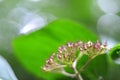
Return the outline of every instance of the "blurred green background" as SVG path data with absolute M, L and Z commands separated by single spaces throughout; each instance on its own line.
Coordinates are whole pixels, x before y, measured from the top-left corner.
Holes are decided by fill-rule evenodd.
M 51 52 L 55 50 L 60 45 L 65 44 L 66 41 L 75 41 L 80 39 L 84 41 L 86 41 L 90 40 L 94 41 L 98 39 L 102 42 L 108 41 L 108 48 L 112 47 L 120 41 L 119 35 L 120 33 L 120 20 L 119 16 L 120 8 L 120 1 L 118 0 L 0 0 L 0 55 L 1 55 L 8 61 L 16 75 L 19 80 L 41 80 L 40 73 L 37 74 L 34 70 L 34 67 L 30 68 L 27 66 L 34 65 L 39 66 L 39 64 L 32 64 L 35 63 L 41 63 L 40 66 L 41 66 L 43 62 L 42 61 L 38 59 L 41 57 L 35 57 L 45 53 L 38 54 L 39 48 L 43 49 L 43 53 L 47 48 L 48 51 L 46 53 L 50 53 Z M 18 36 L 23 36 L 19 38 L 18 37 L 18 42 L 14 43 L 13 42 L 13 40 L 17 38 Z M 119 71 L 116 66 L 114 69 L 115 70 L 117 70 L 118 74 L 116 75 L 119 75 Z M 62 22 L 62 20 L 57 22 L 57 19 L 64 19 Z M 36 51 L 37 55 L 36 54 L 32 55 L 36 49 Z M 13 48 L 12 44 L 15 44 L 14 45 L 15 50 L 13 50 Z M 108 78 L 104 80 L 114 80 L 112 79 L 113 78 L 109 79 Z M 42 43 L 46 43 L 47 47 L 42 45 L 45 45 Z M 47 54 L 46 58 L 43 59 L 45 59 L 51 54 Z M 31 62 L 33 58 L 37 58 Z M 39 47 L 35 49 L 34 48 L 34 47 Z M 119 80 L 119 78 L 114 79 Z M 110 72 L 113 70 L 113 69 L 112 68 Z M 99 74 L 103 75 L 102 73 Z M 120 62 L 119 59 L 118 62 Z M 97 80 L 96 77 L 95 80 Z M 22 48 L 20 47 L 23 46 Z M 27 47 L 30 46 L 32 47 Z M 28 50 L 31 49 L 30 51 Z M 38 60 L 40 61 L 35 61 Z M 102 79 L 97 79 L 100 80 Z

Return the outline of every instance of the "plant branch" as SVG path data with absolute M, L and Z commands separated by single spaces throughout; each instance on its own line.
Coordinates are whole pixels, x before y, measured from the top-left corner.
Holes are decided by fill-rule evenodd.
M 82 76 L 80 74 L 76 68 L 73 68 L 74 71 L 76 75 L 76 78 L 79 80 L 83 80 Z
M 76 75 L 76 78 L 79 80 L 83 80 L 82 76 L 80 74 L 76 68 L 77 64 L 77 63 L 79 59 L 82 55 L 80 54 L 73 64 L 73 66 L 72 67 Z
M 84 71 L 84 70 L 92 60 L 92 58 L 88 58 L 90 59 L 81 67 L 79 71 L 81 72 Z
M 71 74 L 67 72 L 62 68 L 60 72 L 64 75 L 70 77 L 74 78 L 76 75 L 77 74 Z

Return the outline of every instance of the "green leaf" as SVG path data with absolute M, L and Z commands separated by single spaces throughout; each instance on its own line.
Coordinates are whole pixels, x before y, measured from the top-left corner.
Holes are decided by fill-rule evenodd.
M 120 64 L 120 44 L 116 44 L 118 45 L 114 45 L 116 46 L 114 47 L 110 50 L 110 54 L 109 52 L 111 58 L 116 64 Z
M 114 46 L 109 52 L 108 57 L 110 64 L 108 73 L 107 78 L 108 76 L 108 80 L 120 80 L 120 75 L 119 77 L 120 73 L 120 44 L 118 44 Z
M 92 61 L 91 62 L 86 68 L 84 72 L 83 73 L 83 77 L 84 75 L 86 80 L 86 76 L 89 80 L 100 80 L 98 79 L 103 80 L 120 80 L 120 75 L 119 77 L 120 73 L 120 61 L 116 61 L 116 60 L 120 60 L 119 57 L 120 59 L 120 44 L 118 44 L 110 50 L 107 54 L 105 54 L 98 56 Z
M 96 58 L 91 61 L 89 65 L 88 65 L 83 73 L 88 79 L 89 77 L 89 80 L 108 80 L 107 77 L 108 79 L 107 75 L 109 66 L 108 58 L 107 60 L 107 54 L 103 54 L 96 57 Z
M 69 20 L 57 20 L 49 24 L 43 28 L 37 31 L 27 35 L 22 35 L 14 40 L 13 45 L 16 57 L 18 58 L 23 65 L 28 70 L 35 75 L 39 76 L 40 77 L 44 78 L 48 80 L 55 80 L 57 74 L 46 73 L 42 71 L 41 67 L 45 64 L 45 60 L 51 55 L 53 51 L 56 51 L 59 46 L 63 45 L 68 41 L 72 42 L 80 40 L 85 41 L 91 40 L 92 41 L 96 41 L 98 39 L 95 34 L 86 28 L 82 25 L 79 24 L 75 22 L 73 22 Z

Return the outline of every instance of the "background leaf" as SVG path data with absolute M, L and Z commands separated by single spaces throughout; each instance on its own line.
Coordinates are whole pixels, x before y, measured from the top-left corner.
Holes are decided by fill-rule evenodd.
M 97 39 L 96 35 L 82 25 L 78 24 L 78 23 L 67 20 L 57 20 L 49 24 L 45 27 L 37 31 L 27 35 L 23 35 L 14 40 L 13 44 L 15 52 L 16 57 L 19 59 L 24 66 L 25 67 L 31 72 L 36 75 L 40 77 L 45 78 L 49 80 L 53 80 L 55 79 L 55 75 L 58 75 L 56 74 L 55 73 L 53 77 L 53 75 L 48 73 L 44 73 L 41 69 L 41 68 L 44 64 L 46 59 L 51 55 L 53 51 L 56 51 L 58 47 L 64 44 L 68 41 L 72 42 L 80 40 L 85 41 L 90 41 L 88 40 L 94 41 L 98 40 Z
M 87 77 L 89 80 L 119 80 L 120 78 L 119 73 L 120 75 L 120 66 L 119 61 L 115 61 L 118 60 L 119 60 L 120 56 L 119 57 L 120 52 L 119 54 L 120 46 L 119 44 L 117 45 L 110 50 L 107 54 L 105 54 L 98 56 L 92 61 L 91 62 L 86 68 L 84 72 L 82 73 L 85 78 Z
M 8 63 L 6 59 L 4 59 L 0 54 L 0 79 L 3 80 L 18 80 L 16 77 L 16 76 L 13 71 L 11 67 Z
M 120 44 L 118 44 L 114 46 L 109 52 L 109 54 L 108 59 L 110 63 L 109 67 L 108 76 L 107 74 L 108 80 L 114 80 L 112 79 L 119 80 L 120 79 L 120 75 L 119 77 L 120 71 Z
M 107 58 L 107 54 L 103 54 L 96 57 L 96 58 L 92 60 L 90 64 L 88 65 L 83 73 L 83 75 L 84 75 L 90 79 L 88 80 L 110 80 L 106 78 L 108 78 L 107 73 L 108 73 L 109 63 Z

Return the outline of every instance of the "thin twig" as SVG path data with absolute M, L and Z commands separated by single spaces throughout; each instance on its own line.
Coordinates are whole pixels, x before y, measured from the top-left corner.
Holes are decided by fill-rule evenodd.
M 84 70 L 92 60 L 92 58 L 88 58 L 90 59 L 81 67 L 79 71 L 81 72 L 84 71 Z
M 76 78 L 79 80 L 83 80 L 82 76 L 80 74 L 76 68 L 73 68 L 74 71 L 76 75 Z
M 61 69 L 61 73 L 65 75 L 66 76 L 74 78 L 76 75 L 77 74 L 71 74 L 67 72 L 63 69 Z

